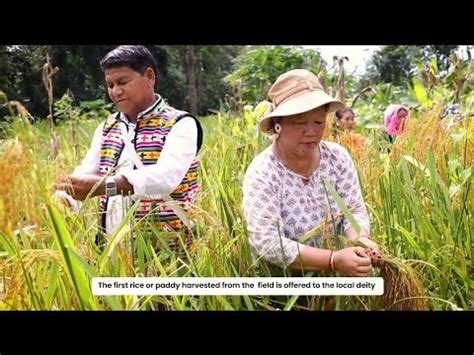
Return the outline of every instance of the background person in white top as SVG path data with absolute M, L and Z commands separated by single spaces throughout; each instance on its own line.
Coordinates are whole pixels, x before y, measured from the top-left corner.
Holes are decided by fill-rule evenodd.
M 125 196 L 130 195 L 133 201 L 140 201 L 140 217 L 149 212 L 151 202 L 160 202 L 174 200 L 185 210 L 195 201 L 197 190 L 198 153 L 202 140 L 202 130 L 198 121 L 186 112 L 177 110 L 166 104 L 160 95 L 156 94 L 154 89 L 157 75 L 156 63 L 150 51 L 145 46 L 120 46 L 108 53 L 101 61 L 109 96 L 120 111 L 111 116 L 96 129 L 90 148 L 82 162 L 73 173 L 55 186 L 59 193 L 73 209 L 77 209 L 76 200 L 84 200 L 97 182 L 107 176 L 106 180 L 92 192 L 92 196 L 100 196 L 100 209 L 103 213 L 103 226 L 107 234 L 113 233 L 120 222 L 123 214 L 122 204 Z M 169 209 L 163 208 L 156 213 L 161 229 L 180 230 L 182 226 L 177 216 Z
M 265 114 L 260 122 L 261 131 L 276 135 L 272 144 L 251 162 L 245 175 L 243 189 L 243 206 L 251 244 L 257 256 L 273 264 L 298 270 L 336 270 L 348 276 L 367 276 L 373 266 L 381 266 L 384 262 L 376 243 L 369 238 L 370 223 L 361 192 L 356 169 L 348 152 L 339 144 L 322 141 L 327 113 L 345 107 L 342 103 L 327 95 L 315 75 L 308 70 L 296 69 L 279 76 L 269 91 L 272 108 Z M 333 185 L 362 228 L 359 235 L 346 219 L 340 223 L 346 238 L 358 239 L 369 248 L 349 247 L 337 251 L 321 248 L 322 238 L 320 234 L 302 244 L 299 239 L 308 231 L 331 219 L 331 215 L 341 215 L 336 202 L 326 190 L 323 181 L 324 177 Z

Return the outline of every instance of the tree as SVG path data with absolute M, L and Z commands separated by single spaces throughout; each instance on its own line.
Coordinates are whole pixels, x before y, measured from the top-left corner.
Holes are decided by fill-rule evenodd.
M 107 52 L 116 47 L 111 45 L 103 46 L 54 45 L 38 46 L 20 45 L 22 46 L 0 46 L 0 89 L 8 99 L 20 101 L 32 115 L 39 118 L 48 116 L 47 92 L 42 84 L 41 72 L 48 53 L 54 66 L 60 69 L 52 79 L 54 90 L 54 101 L 60 99 L 68 90 L 73 93 L 76 103 L 102 98 L 109 100 L 106 92 L 104 76 L 100 69 L 99 61 Z M 242 47 L 230 46 L 148 46 L 157 61 L 158 72 L 156 88 L 169 104 L 178 108 L 187 109 L 194 113 L 207 114 L 209 109 L 219 109 L 227 88 L 222 79 L 230 73 L 233 60 Z M 0 106 L 0 117 L 10 114 L 5 107 Z M 192 92 L 188 97 L 192 100 L 186 104 L 186 92 Z M 188 48 L 188 52 L 182 52 L 183 48 Z
M 243 46 L 196 46 L 196 66 L 197 74 L 198 112 L 203 115 L 220 110 L 225 100 L 225 96 L 229 91 L 229 87 L 224 78 L 232 72 L 234 60 L 243 49 Z
M 196 70 L 196 61 L 195 50 L 194 46 L 186 45 L 183 50 L 184 54 L 184 58 L 186 78 L 186 100 L 187 110 L 193 115 L 197 115 L 197 93 Z
M 31 65 L 33 54 L 29 46 L 0 46 L 0 90 L 5 94 L 7 99 L 20 101 L 31 112 L 33 98 L 42 91 L 44 98 L 44 103 L 46 103 L 46 97 L 41 81 L 41 67 L 43 63 L 38 61 L 38 65 L 36 73 L 36 77 L 32 77 L 31 73 L 34 70 Z M 10 114 L 10 112 L 4 106 L 0 111 L 0 118 Z M 43 109 L 44 116 L 47 112 L 47 103 Z
M 182 54 L 179 46 L 152 46 L 148 47 L 154 56 L 157 63 L 158 75 L 156 82 L 156 91 L 160 93 L 169 104 L 177 108 L 185 108 L 185 88 L 186 79 L 183 67 L 183 63 Z
M 241 50 L 242 46 L 154 46 L 151 50 L 157 60 L 159 75 L 157 87 L 159 92 L 163 95 L 168 102 L 175 107 L 193 111 L 186 101 L 186 97 L 191 97 L 195 96 L 197 99 L 197 114 L 204 115 L 219 110 L 229 86 L 222 79 L 231 72 L 234 59 Z M 186 66 L 186 47 L 192 47 L 192 52 L 194 64 Z M 195 84 L 189 85 L 190 80 Z M 195 91 L 195 93 L 188 94 Z
M 43 65 L 46 60 L 46 56 L 50 54 L 51 62 L 60 69 L 52 81 L 54 89 L 54 100 L 62 97 L 67 90 L 71 90 L 78 101 L 91 100 L 101 97 L 105 97 L 106 93 L 103 75 L 99 66 L 99 61 L 113 46 L 59 46 L 54 45 L 40 46 L 32 46 L 22 45 L 5 47 L 1 52 L 7 52 L 9 56 L 8 61 L 4 56 L 0 55 L 0 70 L 0 83 L 6 87 L 5 92 L 9 98 L 23 102 L 32 115 L 45 117 L 48 113 L 47 93 L 43 87 L 41 74 Z
M 373 84 L 384 83 L 390 83 L 396 86 L 404 86 L 411 82 L 411 78 L 416 71 L 416 63 L 430 63 L 432 58 L 436 58 L 440 71 L 446 71 L 449 67 L 449 56 L 459 46 L 449 45 L 440 46 L 440 45 L 417 46 L 403 45 L 388 45 L 375 52 L 369 61 L 366 72 L 361 79 L 360 84 L 360 88 Z
M 370 82 L 372 84 L 383 83 L 390 83 L 397 86 L 400 86 L 409 82 L 414 69 L 413 57 L 421 54 L 418 47 L 405 45 L 400 46 L 394 45 L 389 45 L 382 48 L 374 53 L 368 64 L 366 72 L 363 79 L 364 83 L 363 86 L 367 86 Z
M 449 60 L 450 56 L 454 53 L 459 46 L 455 45 L 430 45 L 422 47 L 422 60 L 425 62 L 430 62 L 434 56 L 437 62 L 439 72 L 447 72 L 450 66 L 450 62 Z
M 289 70 L 299 68 L 309 69 L 317 74 L 319 66 L 322 60 L 319 53 L 312 49 L 303 49 L 302 47 L 286 46 L 261 46 L 256 48 L 250 47 L 236 59 L 235 69 L 226 79 L 234 91 L 234 95 L 236 100 L 243 104 L 253 104 L 266 99 L 267 93 L 272 83 L 276 80 L 278 76 Z

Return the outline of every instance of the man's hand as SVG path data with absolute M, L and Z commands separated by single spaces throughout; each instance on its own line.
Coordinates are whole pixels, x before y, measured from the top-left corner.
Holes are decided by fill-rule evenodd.
M 57 190 L 61 190 L 66 192 L 74 198 L 74 199 L 82 201 L 86 199 L 87 195 L 94 189 L 93 194 L 92 192 L 91 197 L 99 195 L 104 193 L 104 185 L 102 182 L 99 186 L 95 186 L 102 178 L 98 176 L 92 175 L 82 175 L 80 176 L 68 176 L 62 179 L 57 183 L 53 185 L 53 188 Z
M 57 197 L 58 202 L 63 205 L 70 209 L 72 208 L 72 207 L 68 199 L 64 197 Z

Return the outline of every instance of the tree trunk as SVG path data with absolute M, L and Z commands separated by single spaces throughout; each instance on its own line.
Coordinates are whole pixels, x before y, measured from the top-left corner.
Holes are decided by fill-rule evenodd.
M 340 57 L 334 56 L 333 59 L 337 62 L 339 69 L 339 73 L 337 83 L 337 92 L 336 99 L 338 99 L 344 103 L 345 103 L 345 87 L 344 89 L 345 83 L 344 62 L 345 58 L 347 60 L 349 59 L 346 57 Z
M 197 90 L 196 73 L 196 69 L 195 50 L 194 46 L 185 46 L 185 53 L 184 57 L 185 61 L 186 79 L 186 100 L 187 110 L 193 115 L 197 115 Z
M 53 68 L 49 54 L 47 54 L 47 60 L 43 67 L 42 73 L 42 77 L 43 83 L 46 89 L 48 96 L 49 115 L 47 116 L 49 129 L 51 137 L 50 143 L 51 147 L 51 152 L 53 159 L 56 158 L 59 152 L 59 148 L 58 139 L 55 130 L 54 126 L 55 126 L 53 114 L 53 91 L 52 76 L 56 74 L 60 70 L 57 67 Z

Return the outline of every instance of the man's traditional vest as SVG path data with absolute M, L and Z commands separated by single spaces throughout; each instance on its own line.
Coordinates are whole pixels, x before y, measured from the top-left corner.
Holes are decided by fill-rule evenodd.
M 168 134 L 174 125 L 182 118 L 190 115 L 186 112 L 177 110 L 163 103 L 163 108 L 142 117 L 137 122 L 134 144 L 137 155 L 145 166 L 155 164 L 159 158 Z M 110 170 L 115 168 L 124 148 L 124 144 L 121 129 L 125 129 L 124 125 L 119 125 L 120 119 L 117 113 L 108 118 L 103 128 L 102 143 L 100 153 L 100 175 L 104 177 Z M 182 231 L 185 226 L 175 212 L 163 203 L 163 199 L 140 199 L 135 218 L 142 218 L 152 210 L 154 211 L 151 215 L 159 230 L 170 231 Z M 186 213 L 195 200 L 198 190 L 198 170 L 199 164 L 197 154 L 185 176 L 178 187 L 169 195 Z M 99 201 L 99 210 L 104 217 L 107 210 L 108 197 L 102 194 Z M 201 132 L 199 123 L 196 119 L 198 127 L 198 132 Z M 198 138 L 198 150 L 200 146 L 200 138 Z M 105 218 L 101 219 L 105 225 Z

